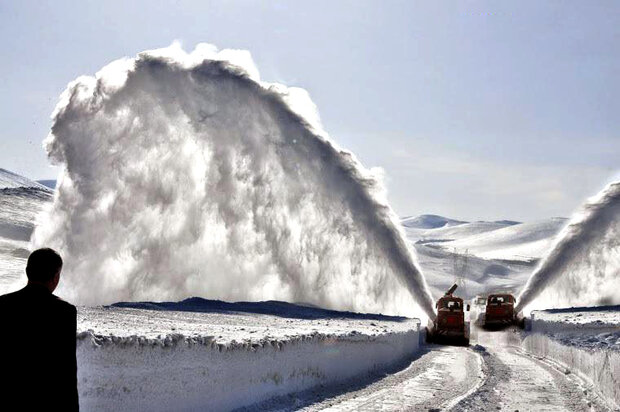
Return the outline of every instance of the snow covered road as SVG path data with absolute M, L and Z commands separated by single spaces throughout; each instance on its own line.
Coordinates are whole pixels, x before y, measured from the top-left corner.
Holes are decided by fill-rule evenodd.
M 492 332 L 479 330 L 470 348 L 447 346 L 427 345 L 415 360 L 399 371 L 363 384 L 351 382 L 349 389 L 345 388 L 334 394 L 317 391 L 310 394 L 299 394 L 287 405 L 280 400 L 260 407 L 275 410 L 336 411 L 483 411 L 493 410 L 524 411 L 613 411 L 591 386 L 572 373 L 548 360 L 531 356 L 520 349 L 515 331 L 509 330 Z
M 448 408 L 478 386 L 481 382 L 482 375 L 480 357 L 473 351 L 463 348 L 446 346 L 442 347 L 433 345 L 403 371 L 393 374 L 358 391 L 348 393 L 332 398 L 327 399 L 302 410 L 309 411 L 390 411 L 413 410 L 427 410 L 435 408 Z
M 479 330 L 477 338 L 477 347 L 483 355 L 487 379 L 480 389 L 457 405 L 453 410 L 458 411 L 489 410 L 489 405 L 494 405 L 497 410 L 520 411 L 583 411 L 592 410 L 601 411 L 610 409 L 600 397 L 593 393 L 588 385 L 572 373 L 546 360 L 528 355 L 518 347 L 518 338 L 512 330 L 490 332 Z

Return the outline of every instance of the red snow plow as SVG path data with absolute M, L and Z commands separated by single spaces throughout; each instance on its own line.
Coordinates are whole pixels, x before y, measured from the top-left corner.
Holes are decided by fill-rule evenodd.
M 516 323 L 516 319 L 514 310 L 515 298 L 510 294 L 492 294 L 488 296 L 487 301 L 484 324 L 485 327 L 510 325 Z
M 470 326 L 469 322 L 465 322 L 463 300 L 451 294 L 456 290 L 457 286 L 455 283 L 436 303 L 437 315 L 433 321 L 429 320 L 429 324 L 427 328 L 427 342 L 447 343 L 462 344 L 468 346 L 470 335 Z M 467 305 L 466 310 L 469 310 L 470 305 Z

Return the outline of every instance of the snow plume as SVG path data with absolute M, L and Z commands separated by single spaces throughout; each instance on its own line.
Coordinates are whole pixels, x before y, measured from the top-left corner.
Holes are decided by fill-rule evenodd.
M 527 312 L 533 309 L 578 306 L 592 306 L 620 304 L 620 296 L 617 292 L 620 288 L 620 180 L 608 185 L 602 192 L 589 200 L 581 211 L 575 215 L 564 230 L 559 234 L 557 243 L 551 251 L 544 259 L 528 281 L 519 297 L 517 309 L 521 310 L 525 308 Z
M 322 130 L 316 109 L 304 90 L 261 82 L 248 51 L 218 50 L 204 43 L 188 54 L 177 45 L 113 62 L 93 77 L 81 77 L 68 85 L 53 115 L 53 128 L 45 144 L 52 162 L 63 165 L 53 208 L 33 236 L 34 246 L 47 245 L 60 249 L 65 259 L 61 294 L 78 303 L 91 305 L 123 300 L 169 300 L 195 296 L 233 300 L 257 300 L 274 299 L 315 304 L 334 309 L 402 314 L 433 315 L 432 298 L 396 217 L 385 201 L 385 193 L 375 171 L 365 169 L 350 152 L 340 149 Z

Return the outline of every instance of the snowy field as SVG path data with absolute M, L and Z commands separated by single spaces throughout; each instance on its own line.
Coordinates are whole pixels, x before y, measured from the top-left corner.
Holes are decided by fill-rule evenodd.
M 490 222 L 483 221 L 471 222 L 464 222 L 433 215 L 423 215 L 416 218 L 406 218 L 401 220 L 409 239 L 419 244 L 431 245 L 448 251 L 455 250 L 468 253 L 477 257 L 489 260 L 520 261 L 529 262 L 539 259 L 548 251 L 555 236 L 568 221 L 564 218 L 551 218 L 538 221 L 525 223 L 507 220 Z
M 510 292 L 516 294 L 524 285 L 537 263 L 550 249 L 555 237 L 567 222 L 565 218 L 551 218 L 535 222 L 523 223 L 509 220 L 465 222 L 434 215 L 422 215 L 401 219 L 408 240 L 414 245 L 418 261 L 434 296 L 441 296 L 454 282 L 457 275 L 462 277 L 465 283 L 459 286 L 458 295 L 470 299 L 478 295 L 496 292 Z
M 385 317 L 374 315 L 364 316 L 298 307 L 290 317 L 214 309 L 214 301 L 199 300 L 205 313 L 178 311 L 151 310 L 120 307 L 80 307 L 78 311 L 78 371 L 80 402 L 83 410 L 229 410 L 254 404 L 276 396 L 284 396 L 322 386 L 329 386 L 372 373 L 379 373 L 415 354 L 420 346 L 419 320 Z M 253 305 L 269 311 L 274 302 Z M 198 310 L 196 300 L 189 300 L 193 310 Z
M 531 333 L 526 336 L 523 342 L 524 348 L 532 354 L 553 360 L 565 367 L 567 371 L 576 373 L 586 380 L 590 382 L 609 399 L 615 403 L 615 407 L 620 409 L 620 306 L 609 307 L 558 309 L 532 312 Z
M 16 285 L 19 281 L 23 282 L 26 260 L 29 254 L 29 241 L 35 225 L 36 216 L 52 199 L 53 193 L 50 189 L 35 182 L 0 168 L 0 294 L 14 290 Z

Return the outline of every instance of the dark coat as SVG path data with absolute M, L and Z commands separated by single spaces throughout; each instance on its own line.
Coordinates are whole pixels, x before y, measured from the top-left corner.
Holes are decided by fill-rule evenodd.
M 3 393 L 0 399 L 0 410 L 23 410 L 78 411 L 76 344 L 76 308 L 51 293 L 42 286 L 28 285 L 22 289 L 0 297 L 0 387 Z

